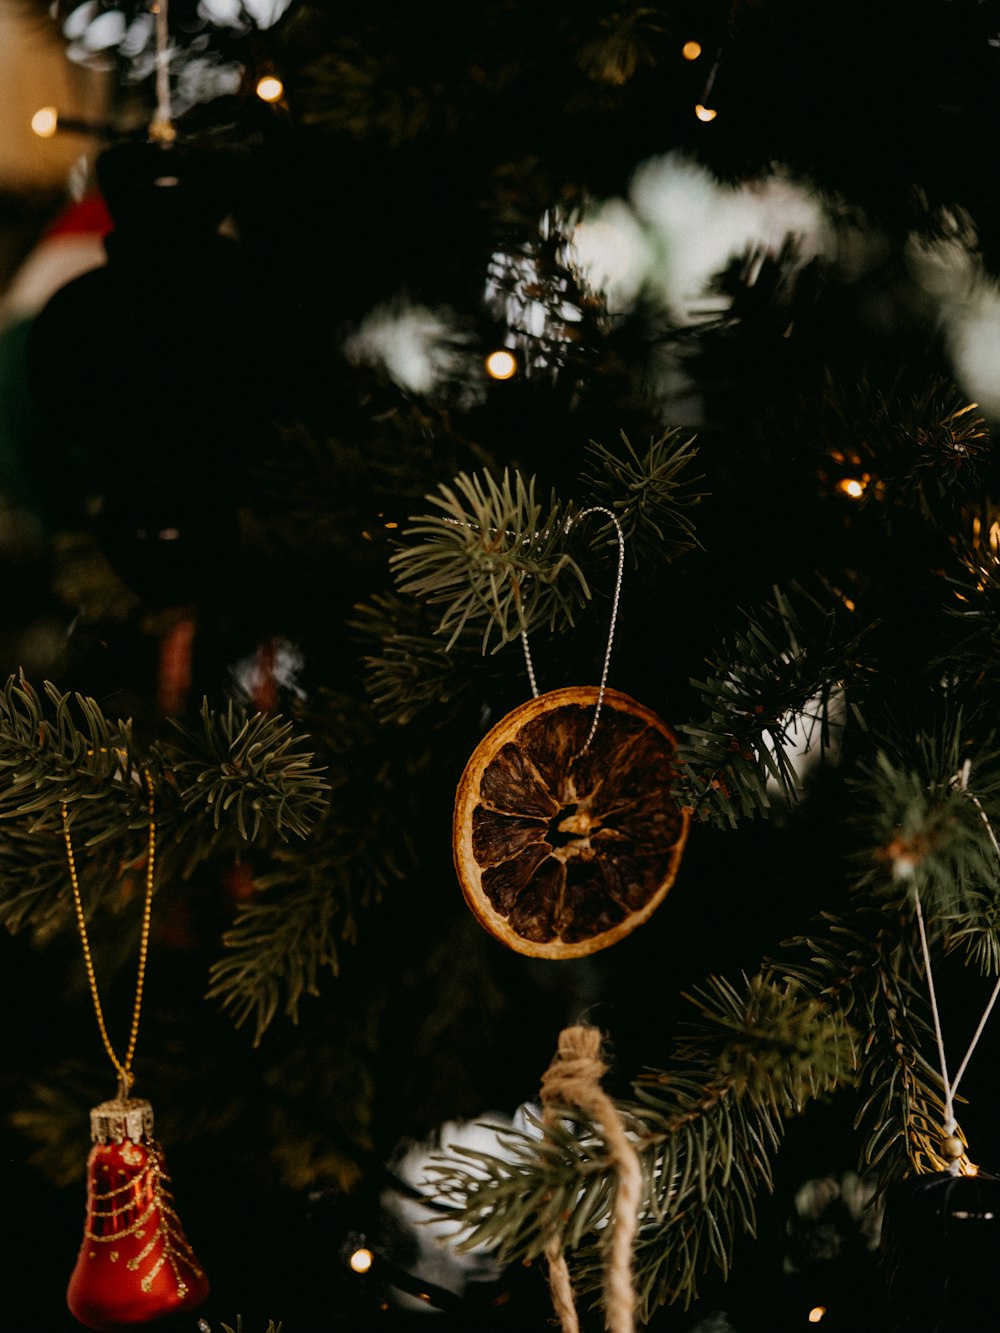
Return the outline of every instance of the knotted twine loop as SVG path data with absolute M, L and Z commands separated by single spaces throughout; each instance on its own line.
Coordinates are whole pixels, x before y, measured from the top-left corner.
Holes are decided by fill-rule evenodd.
M 609 1333 L 632 1333 L 634 1326 L 635 1299 L 631 1270 L 632 1251 L 641 1195 L 642 1174 L 638 1156 L 625 1131 L 623 1120 L 610 1097 L 602 1089 L 599 1082 L 608 1069 L 601 1056 L 601 1033 L 595 1028 L 579 1024 L 561 1031 L 556 1055 L 541 1081 L 541 1097 L 544 1108 L 543 1123 L 553 1127 L 560 1119 L 557 1108 L 577 1107 L 599 1124 L 608 1150 L 608 1164 L 618 1175 L 613 1218 L 604 1276 L 605 1311 Z M 579 1326 L 568 1267 L 558 1234 L 546 1246 L 545 1255 L 548 1262 L 550 1291 L 563 1333 L 578 1333 Z

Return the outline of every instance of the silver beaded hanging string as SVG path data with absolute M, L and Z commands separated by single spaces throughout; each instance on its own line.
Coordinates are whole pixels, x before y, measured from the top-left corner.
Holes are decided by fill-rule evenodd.
M 567 536 L 572 527 L 583 518 L 596 513 L 604 514 L 610 519 L 616 530 L 618 545 L 617 575 L 613 594 L 608 637 L 598 692 L 598 697 L 590 730 L 582 748 L 574 758 L 586 753 L 595 736 L 604 700 L 617 621 L 624 571 L 625 545 L 624 535 L 619 520 L 610 509 L 594 505 L 567 519 L 563 530 Z M 530 687 L 534 698 L 539 697 L 539 689 L 533 663 L 527 631 L 522 627 L 520 633 Z

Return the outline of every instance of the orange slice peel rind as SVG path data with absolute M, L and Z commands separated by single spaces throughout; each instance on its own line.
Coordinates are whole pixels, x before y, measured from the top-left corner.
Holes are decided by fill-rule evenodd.
M 679 806 L 672 792 L 677 766 L 675 737 L 656 714 L 626 694 L 606 688 L 599 722 L 589 746 L 585 749 L 599 695 L 597 687 L 571 687 L 538 696 L 510 712 L 484 737 L 468 762 L 457 788 L 453 829 L 454 866 L 467 903 L 482 926 L 511 949 L 536 958 L 565 959 L 585 956 L 611 945 L 648 920 L 673 884 L 687 837 L 692 810 Z

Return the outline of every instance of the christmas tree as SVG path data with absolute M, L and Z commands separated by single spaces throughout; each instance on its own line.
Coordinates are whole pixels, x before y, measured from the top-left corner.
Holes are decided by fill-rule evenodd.
M 997 1036 L 988 1021 L 1000 968 L 999 483 L 991 436 L 1000 413 L 997 190 L 985 151 L 1000 123 L 1000 15 L 992 4 L 599 3 L 363 5 L 306 0 L 62 0 L 10 8 L 6 21 L 48 35 L 103 99 L 36 118 L 35 154 L 75 141 L 83 154 L 58 190 L 5 187 L 5 292 L 0 310 L 0 548 L 6 597 L 0 633 L 0 898 L 8 1327 L 333 1328 L 537 1329 L 627 1327 L 726 1333 L 806 1328 L 878 1333 L 996 1327 L 989 1280 L 1000 1156 L 992 1109 Z

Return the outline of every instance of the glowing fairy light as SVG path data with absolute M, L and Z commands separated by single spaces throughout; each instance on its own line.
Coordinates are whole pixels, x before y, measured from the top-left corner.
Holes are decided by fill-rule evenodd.
M 682 45 L 681 53 L 683 58 L 688 61 L 694 61 L 702 54 L 702 47 L 697 41 L 689 40 Z
M 369 1272 L 374 1262 L 374 1256 L 371 1250 L 365 1247 L 360 1247 L 353 1251 L 349 1259 L 349 1266 L 355 1273 L 362 1274 Z
M 491 378 L 502 381 L 512 378 L 517 370 L 517 362 L 512 353 L 501 348 L 490 353 L 485 360 L 485 367 Z
M 275 102 L 281 98 L 284 92 L 284 87 L 282 81 L 274 75 L 265 75 L 258 80 L 256 87 L 256 95 L 262 100 L 269 103 Z
M 31 120 L 31 129 L 40 138 L 51 138 L 56 134 L 58 126 L 58 112 L 55 106 L 45 106 L 36 111 Z
M 822 1320 L 827 1312 L 826 1307 L 822 1306 L 814 1306 L 809 1312 L 807 1317 L 809 1323 L 816 1324 Z
M 865 489 L 864 483 L 858 479 L 852 478 L 846 478 L 838 482 L 838 489 L 847 496 L 854 499 L 858 499 L 863 496 Z
M 695 107 L 695 114 L 700 121 L 705 122 L 710 122 L 715 119 L 718 114 L 716 110 L 699 103 Z
M 972 521 L 973 547 L 978 550 L 986 546 L 994 556 L 1000 555 L 1000 520 L 994 519 L 985 521 L 978 516 L 974 516 Z

